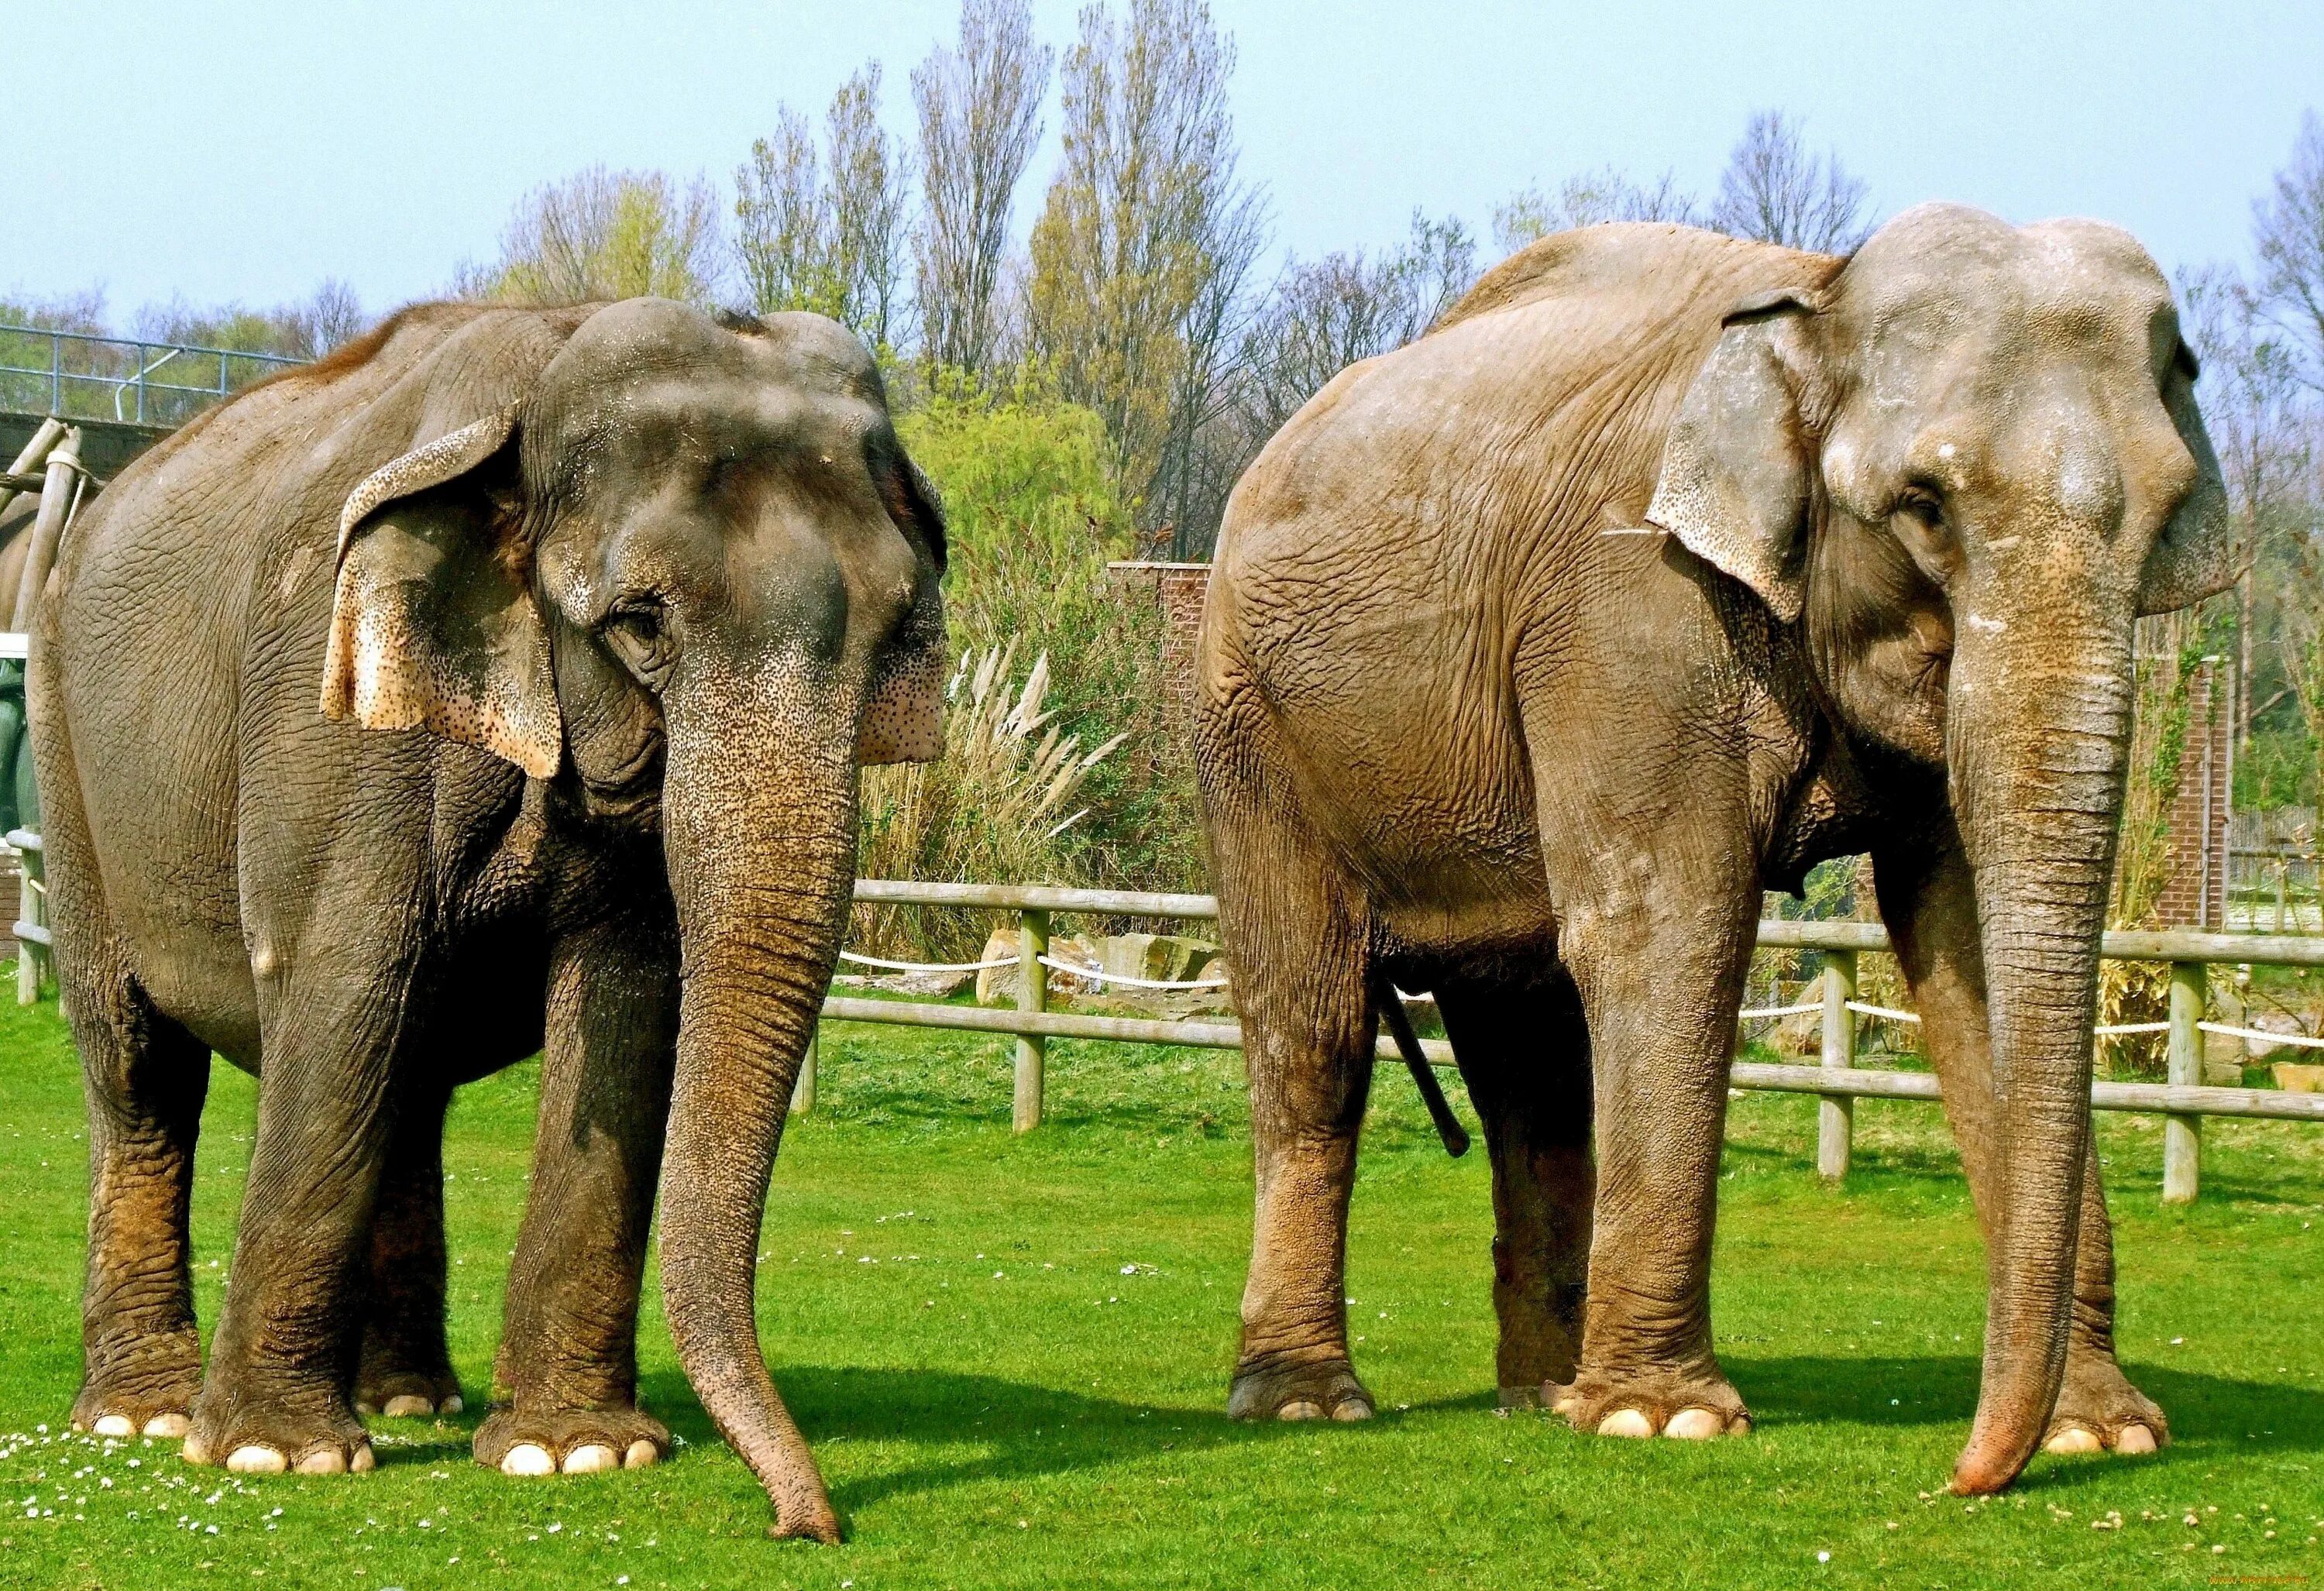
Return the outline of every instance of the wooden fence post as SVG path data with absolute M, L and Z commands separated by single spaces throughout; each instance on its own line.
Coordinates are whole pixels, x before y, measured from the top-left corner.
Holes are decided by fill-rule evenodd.
M 1021 1012 L 1037 1013 L 1045 1009 L 1048 970 L 1040 963 L 1049 944 L 1050 915 L 1047 910 L 1027 907 L 1019 912 L 1020 921 L 1017 1008 Z M 1041 1123 L 1047 1040 L 1039 1035 L 1019 1035 L 1016 1042 L 1012 1121 L 1015 1133 L 1028 1133 Z
M 820 1024 L 818 1020 L 811 1028 L 789 1104 L 789 1114 L 805 1116 L 814 1109 L 816 1095 Z
M 2208 963 L 2197 961 L 2175 961 L 2171 964 L 2167 1042 L 2167 1080 L 2173 1086 L 2200 1086 L 2202 1081 L 2204 1038 L 2200 1027 L 2208 1002 Z M 2164 1152 L 2163 1203 L 2193 1203 L 2200 1192 L 2200 1116 L 2172 1113 L 2165 1117 L 2163 1148 Z
M 1858 957 L 1851 950 L 1832 950 L 1823 954 L 1821 1064 L 1825 1068 L 1852 1068 L 1856 1046 L 1856 1014 L 1848 1005 L 1857 995 Z M 1853 1099 L 1849 1097 L 1824 1095 L 1819 1100 L 1818 1172 L 1824 1182 L 1836 1184 L 1845 1179 L 1849 1167 L 1851 1149 Z

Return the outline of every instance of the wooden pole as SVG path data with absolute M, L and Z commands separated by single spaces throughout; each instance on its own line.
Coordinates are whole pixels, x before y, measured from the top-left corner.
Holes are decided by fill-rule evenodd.
M 7 474 L 14 477 L 22 477 L 41 467 L 51 451 L 64 435 L 66 428 L 60 418 L 51 416 L 43 420 L 26 446 L 10 465 Z M 18 488 L 12 486 L 0 490 L 0 511 L 5 511 L 18 493 Z
M 1856 1013 L 1848 1007 L 1857 994 L 1858 958 L 1854 950 L 1835 950 L 1823 952 L 1821 1065 L 1827 1069 L 1852 1069 L 1856 1047 Z M 1819 1101 L 1818 1173 L 1825 1182 L 1837 1184 L 1844 1180 L 1849 1168 L 1851 1148 L 1853 1097 L 1824 1096 Z
M 1040 961 L 1049 947 L 1050 915 L 1047 909 L 1027 908 L 1019 912 L 1020 922 L 1017 1008 L 1023 1013 L 1039 1013 L 1046 1009 L 1047 970 Z M 1028 1133 L 1039 1125 L 1042 1113 L 1047 1038 L 1038 1035 L 1020 1034 L 1016 1041 L 1012 1121 L 1016 1133 Z
M 2173 1086 L 2198 1087 L 2202 1081 L 2203 1035 L 2199 1026 L 2207 1007 L 2208 967 L 2204 962 L 2173 961 L 2171 967 L 2167 1044 L 2168 1081 Z M 2165 1116 L 2163 1203 L 2193 1203 L 2200 1192 L 2200 1116 L 2175 1114 Z
M 17 964 L 17 997 L 20 1007 L 36 1005 L 42 983 L 41 946 L 30 939 L 19 939 Z M 34 878 L 34 852 L 23 852 L 19 854 L 20 878 L 19 921 L 32 926 L 45 926 L 40 887 Z
M 811 1030 L 794 1087 L 788 1108 L 790 1114 L 802 1116 L 810 1113 L 816 1106 L 819 1043 L 819 1021 Z

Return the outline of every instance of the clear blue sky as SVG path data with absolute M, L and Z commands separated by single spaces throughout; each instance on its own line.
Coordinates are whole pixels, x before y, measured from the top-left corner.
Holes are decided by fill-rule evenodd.
M 2304 109 L 2324 109 L 2324 0 L 1937 0 L 1841 5 L 1777 0 L 1587 0 L 1583 3 L 1213 0 L 1241 53 L 1233 95 L 1247 170 L 1270 189 L 1280 245 L 1307 253 L 1395 240 L 1413 206 L 1460 215 L 1483 234 L 1492 206 L 1526 183 L 1611 161 L 1642 175 L 1674 167 L 1683 184 L 1706 190 L 1750 110 L 1773 106 L 1805 117 L 1812 143 L 1836 144 L 1885 212 L 1932 197 L 1975 202 L 2017 220 L 2074 212 L 2126 224 L 2166 266 L 2246 254 L 2250 202 L 2288 152 Z M 908 127 L 908 69 L 953 25 L 954 0 L 848 0 L 829 4 L 448 4 L 435 0 L 180 0 L 59 10 L 6 0 L 0 31 L 19 51 L 5 102 L 5 171 L 17 200 L 0 229 L 0 288 L 46 295 L 101 282 L 117 323 L 151 299 L 273 302 L 338 275 L 375 309 L 440 289 L 462 258 L 487 256 L 513 201 L 525 189 L 595 161 L 705 173 L 722 182 L 786 98 L 816 115 L 845 73 L 874 55 L 888 66 L 887 121 Z M 1036 0 L 1040 30 L 1061 47 L 1074 32 L 1074 0 Z M 1020 197 L 1020 229 L 1038 203 L 1047 152 Z M 69 41 L 70 68 L 47 64 Z

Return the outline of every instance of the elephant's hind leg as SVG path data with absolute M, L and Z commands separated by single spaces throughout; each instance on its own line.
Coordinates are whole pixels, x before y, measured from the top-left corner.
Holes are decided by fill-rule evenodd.
M 75 1428 L 107 1436 L 183 1436 L 201 1378 L 200 1350 L 191 1290 L 189 1216 L 196 1144 L 208 1079 L 209 1049 L 155 1009 L 132 975 L 111 922 L 94 861 L 62 726 L 56 725 L 47 761 L 51 795 L 44 827 L 61 994 L 83 1063 L 90 1127 L 91 1190 L 83 1319 L 85 1376 L 70 1418 Z
M 511 1475 L 567 1474 L 653 1464 L 669 1450 L 669 1430 L 636 1404 L 635 1333 L 641 1275 L 669 1111 L 677 1034 L 678 963 L 666 896 L 640 920 L 615 919 L 572 933 L 552 951 L 540 1099 L 531 1186 L 511 1277 L 496 1376 L 512 1393 L 478 1430 L 473 1445 L 476 1461 Z
M 1373 1412 L 1372 1401 L 1355 1375 L 1349 1352 L 1345 1298 L 1345 1242 L 1360 1127 L 1370 1080 L 1375 1021 L 1367 984 L 1369 949 L 1358 895 L 1295 814 L 1241 788 L 1221 788 L 1235 776 L 1214 766 L 1204 770 L 1224 940 L 1235 968 L 1250 1095 L 1256 1171 L 1255 1246 L 1241 1307 L 1242 1332 L 1228 1412 L 1238 1419 L 1365 1419 Z
M 465 1406 L 449 1357 L 445 1319 L 447 1264 L 443 1200 L 442 1141 L 449 1085 L 415 1080 L 407 1083 L 398 1105 L 372 1228 L 365 1309 L 355 1394 L 357 1412 L 404 1418 L 457 1412 Z
M 1491 1163 L 1496 1232 L 1492 1246 L 1495 1309 L 1499 1329 L 1497 1377 L 1503 1406 L 1530 1406 L 1575 1377 L 1582 1340 L 1594 1182 L 1591 1139 L 1591 1105 L 1587 1025 L 1573 985 L 1561 971 L 1543 987 L 1445 983 L 1436 994 L 1471 1098 L 1481 1118 Z

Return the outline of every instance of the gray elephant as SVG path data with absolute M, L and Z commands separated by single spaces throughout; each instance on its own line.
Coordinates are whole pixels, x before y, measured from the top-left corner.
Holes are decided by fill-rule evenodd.
M 1953 1485 L 1976 1494 L 2006 1485 L 2039 1444 L 2151 1450 L 2166 1426 L 2114 1362 L 2112 1253 L 2089 1123 L 2095 978 L 2131 731 L 2133 621 L 2224 589 L 2241 566 L 2168 283 L 2130 236 L 2087 221 L 2014 228 L 1972 209 L 1929 206 L 1901 215 L 1845 261 L 1664 225 L 1611 225 L 1548 238 L 1497 268 L 1422 341 L 1341 374 L 1277 436 L 1235 489 L 1216 559 L 1198 652 L 1197 761 L 1249 1052 L 1257 1164 L 1256 1232 L 1231 1411 L 1247 1416 L 1365 1418 L 1371 1405 L 1350 1363 L 1342 1295 L 1345 1220 L 1381 989 L 1434 989 L 1490 1145 L 1501 1386 L 1606 1434 L 1711 1436 L 1750 1422 L 1711 1349 L 1708 1273 L 1730 1052 L 1762 887 L 1794 888 L 1814 861 L 1868 850 L 1992 1250 L 1982 1397 Z
M 653 299 L 556 309 L 426 306 L 205 416 L 124 472 L 63 548 L 34 631 L 31 712 L 44 796 L 58 960 L 91 1099 L 92 1196 L 79 1426 L 185 1434 L 188 1460 L 254 1471 L 343 1472 L 373 1463 L 355 1401 L 437 1407 L 455 1391 L 442 1346 L 441 1119 L 450 1088 L 540 1049 L 544 1056 L 534 1174 L 511 1279 L 500 1366 L 513 1395 L 476 1433 L 476 1458 L 516 1474 L 652 1462 L 669 1436 L 635 1404 L 633 1327 L 657 1178 L 667 1312 L 681 1361 L 714 1421 L 771 1494 L 778 1533 L 834 1538 L 837 1525 L 815 1465 L 765 1370 L 752 1314 L 755 1246 L 787 1099 L 832 968 L 853 881 L 857 762 L 929 758 L 940 745 L 942 520 L 891 429 L 878 372 L 858 342 L 818 316 L 734 319 Z M 188 1274 L 187 1206 L 210 1052 L 260 1074 L 258 1127 L 224 1309 L 202 1375 Z

